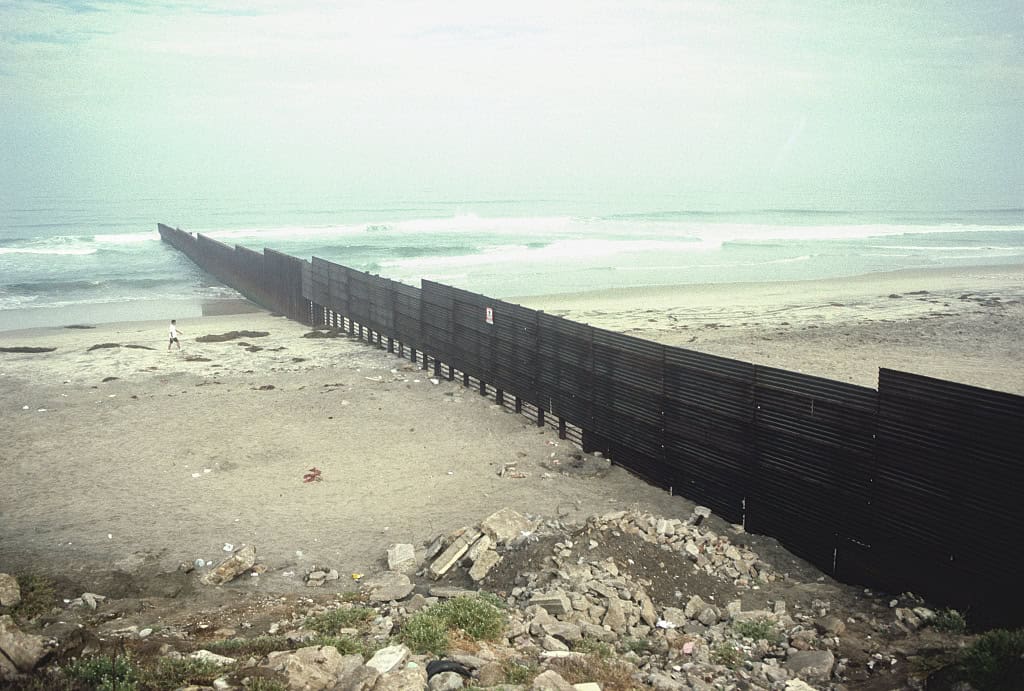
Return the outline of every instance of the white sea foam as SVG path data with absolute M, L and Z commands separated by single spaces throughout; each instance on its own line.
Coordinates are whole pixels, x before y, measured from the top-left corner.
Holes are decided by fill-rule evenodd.
M 23 248 L 11 247 L 0 247 L 0 255 L 7 254 L 51 255 L 58 255 L 81 256 L 94 254 L 98 251 L 94 248 L 37 248 L 27 247 Z

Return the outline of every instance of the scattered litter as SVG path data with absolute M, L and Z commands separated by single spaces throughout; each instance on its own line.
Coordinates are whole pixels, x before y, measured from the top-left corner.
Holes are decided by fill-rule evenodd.
M 342 400 L 341 403 L 342 406 L 346 406 L 350 405 L 350 402 L 347 400 Z
M 112 539 L 112 535 L 111 533 L 107 533 L 109 534 L 107 535 L 108 539 Z
M 351 578 L 356 581 L 360 580 L 363 576 L 363 574 L 361 573 L 351 573 Z
M 363 378 L 369 381 L 378 382 L 378 383 L 383 381 L 383 378 L 380 376 L 377 376 L 373 377 L 365 377 Z
M 413 383 L 419 383 L 422 381 L 419 379 L 415 379 L 414 378 Z
M 683 653 L 688 655 L 693 653 L 694 647 L 694 641 L 688 641 L 684 643 L 682 650 Z
M 676 627 L 674 623 L 663 619 L 659 619 L 656 623 L 656 627 L 664 629 L 672 629 Z
M 430 378 L 429 381 L 434 385 L 439 385 L 440 381 L 436 378 Z
M 24 405 L 22 408 L 22 410 L 29 410 L 29 406 L 28 405 Z
M 294 571 L 286 571 L 282 573 L 282 576 L 288 578 L 296 576 Z
M 204 468 L 203 471 L 204 474 L 212 472 L 212 469 L 210 468 Z
M 201 558 L 197 558 L 194 562 L 194 564 L 195 568 L 199 569 L 203 568 L 206 564 L 206 562 Z
M 111 398 L 117 397 L 116 396 L 116 394 L 110 394 L 106 397 Z
M 452 476 L 454 475 L 454 471 L 447 471 L 447 475 Z
M 311 467 L 308 472 L 303 475 L 303 483 L 309 483 L 322 481 L 321 470 L 316 467 Z
M 37 409 L 37 412 L 47 412 L 47 409 L 45 408 L 41 408 Z
M 228 552 L 232 552 L 234 549 L 234 545 L 231 543 L 225 543 L 223 546 L 223 551 Z
M 194 478 L 198 478 L 201 477 L 201 473 L 195 472 L 197 473 L 192 473 L 192 475 L 190 475 Z

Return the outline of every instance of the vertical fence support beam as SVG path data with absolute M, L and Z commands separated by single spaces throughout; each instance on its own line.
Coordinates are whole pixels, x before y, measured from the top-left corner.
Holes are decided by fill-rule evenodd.
M 422 356 L 422 371 L 428 371 L 429 367 L 428 361 L 430 357 L 424 352 Z M 435 359 L 435 366 L 436 364 L 436 357 Z
M 399 340 L 398 349 L 398 356 L 404 358 L 405 356 L 405 350 L 404 343 L 400 341 Z
M 453 366 L 449 364 L 447 368 L 447 379 L 451 382 L 454 378 L 454 368 Z
M 390 353 L 394 353 L 394 338 L 389 336 L 387 340 L 387 352 Z
M 434 371 L 433 373 L 435 378 L 440 379 L 442 366 L 441 362 L 435 356 L 434 363 Z
M 522 399 L 518 396 L 514 396 L 514 406 L 516 414 L 521 414 L 522 410 Z
M 495 397 L 497 405 L 504 405 L 504 393 L 503 389 L 499 388 L 495 391 Z
M 486 396 L 487 394 L 487 386 L 485 382 L 481 380 L 479 383 L 479 392 L 481 396 Z
M 558 416 L 558 435 L 559 439 L 566 439 L 566 422 L 564 418 Z
M 470 375 L 467 373 L 463 372 L 463 376 L 462 377 L 463 381 L 463 385 L 464 387 L 468 387 L 470 383 Z
M 350 316 L 348 319 L 348 333 L 350 337 L 354 336 L 354 323 L 351 318 Z
M 545 413 L 542 407 L 538 406 L 537 410 L 537 414 L 536 427 L 543 427 L 545 423 Z
M 410 354 L 410 360 L 413 364 L 417 362 L 417 352 L 415 348 L 412 347 L 411 346 L 409 350 Z

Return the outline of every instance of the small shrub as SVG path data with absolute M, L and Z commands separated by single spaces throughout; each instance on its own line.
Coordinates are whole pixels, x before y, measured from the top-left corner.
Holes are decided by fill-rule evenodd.
M 377 614 L 373 609 L 361 607 L 354 607 L 349 609 L 341 608 L 332 610 L 307 618 L 303 624 L 305 628 L 326 636 L 335 635 L 342 629 L 357 628 L 371 620 Z
M 723 643 L 718 646 L 711 652 L 711 663 L 725 666 L 731 669 L 735 669 L 743 662 L 744 658 L 743 652 L 734 646 L 727 643 Z
M 140 670 L 142 688 L 148 689 L 171 690 L 190 685 L 211 686 L 214 680 L 233 669 L 231 665 L 220 665 L 212 661 L 186 658 L 176 658 L 162 657 L 157 660 L 155 665 Z
M 278 681 L 261 677 L 255 677 L 250 679 L 247 686 L 247 691 L 287 691 L 287 687 L 282 683 Z
M 415 652 L 442 655 L 447 651 L 450 645 L 449 632 L 460 631 L 473 640 L 493 640 L 500 636 L 505 624 L 505 616 L 502 611 L 485 599 L 478 597 L 457 597 L 438 604 L 411 617 L 402 628 L 400 639 Z
M 961 658 L 961 667 L 965 675 L 965 679 L 981 691 L 1011 691 L 1022 688 L 1024 681 L 1024 629 L 1009 630 L 995 629 L 982 635 L 969 647 L 965 650 Z
M 293 645 L 286 637 L 277 635 L 272 636 L 268 635 L 251 638 L 236 638 L 204 643 L 202 647 L 211 652 L 222 655 L 234 657 L 246 657 L 251 656 L 262 657 L 272 652 L 292 649 Z
M 633 677 L 634 668 L 630 665 L 619 660 L 591 655 L 587 655 L 583 657 L 567 658 L 553 661 L 551 667 L 561 675 L 570 684 L 593 682 L 597 683 L 603 691 L 630 691 L 639 687 Z
M 55 606 L 57 598 L 54 586 L 51 580 L 43 576 L 28 574 L 17 578 L 21 594 L 21 602 L 10 610 L 12 616 L 19 622 L 26 622 L 40 615 L 49 611 Z
M 355 654 L 359 654 L 365 658 L 374 653 L 364 643 L 357 639 L 347 636 L 319 636 L 303 644 L 305 646 L 332 646 L 336 648 L 340 654 L 344 655 Z
M 499 637 L 504 628 L 505 617 L 502 611 L 484 598 L 476 597 L 457 597 L 439 604 L 427 611 L 428 615 L 434 612 L 443 619 L 449 630 L 462 630 L 470 637 L 476 640 L 493 640 Z
M 447 652 L 449 645 L 448 629 L 443 621 L 437 618 L 428 616 L 429 611 L 419 612 L 408 620 L 401 629 L 400 639 L 413 651 L 422 654 L 431 653 L 438 656 L 442 656 Z
M 128 657 L 95 656 L 78 660 L 65 667 L 63 671 L 66 677 L 89 688 L 101 691 L 134 691 L 139 688 L 139 675 L 137 669 Z
M 953 634 L 962 634 L 966 632 L 967 628 L 967 624 L 963 615 L 955 609 L 947 609 L 937 612 L 935 618 L 930 622 L 932 627 L 941 631 Z
M 573 651 L 605 658 L 611 657 L 614 652 L 610 645 L 601 641 L 591 638 L 584 638 L 574 643 L 571 647 Z
M 778 636 L 778 634 L 775 623 L 766 618 L 759 618 L 761 619 L 737 622 L 733 626 L 733 630 L 741 636 L 755 640 L 763 640 L 774 641 Z
M 632 652 L 639 655 L 645 655 L 651 653 L 651 642 L 644 638 L 628 638 L 622 641 L 622 649 L 625 651 Z
M 508 660 L 502 664 L 506 683 L 513 685 L 529 685 L 538 674 L 538 668 L 532 664 L 527 664 L 510 660 Z

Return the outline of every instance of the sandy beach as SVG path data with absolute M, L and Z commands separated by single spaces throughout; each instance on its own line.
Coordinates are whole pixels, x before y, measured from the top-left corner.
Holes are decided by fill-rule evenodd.
M 0 487 L 0 566 L 9 570 L 173 569 L 182 561 L 219 559 L 226 545 L 254 544 L 268 569 L 264 586 L 286 588 L 311 564 L 326 564 L 345 572 L 370 572 L 381 568 L 382 546 L 392 542 L 420 543 L 444 531 L 472 523 L 504 505 L 534 515 L 575 519 L 612 509 L 634 507 L 660 515 L 688 516 L 693 503 L 664 494 L 614 467 L 603 477 L 566 476 L 550 462 L 572 451 L 571 444 L 454 382 L 438 381 L 394 355 L 348 338 L 304 338 L 308 327 L 262 312 L 178 320 L 184 348 L 167 352 L 165 321 L 106 324 L 88 328 L 45 328 L 0 333 L 0 348 L 55 348 L 43 353 L 0 352 L 0 423 L 4 480 Z M 873 386 L 879 365 L 1024 394 L 1021 363 L 1024 323 L 1024 269 L 1003 267 L 951 272 L 910 272 L 838 281 L 621 291 L 532 299 L 525 304 L 600 326 L 698 350 Z M 269 334 L 204 343 L 196 337 L 244 330 Z M 514 462 L 521 477 L 498 477 L 503 464 Z M 305 483 L 302 477 L 314 467 L 321 471 L 321 482 Z

